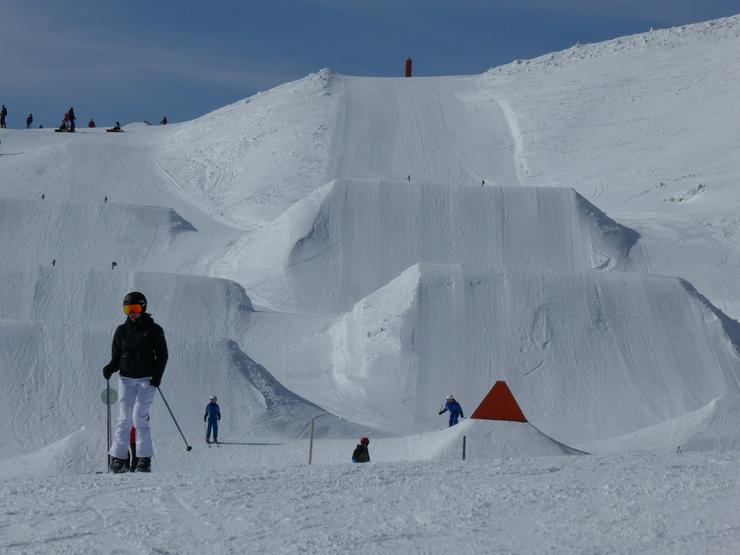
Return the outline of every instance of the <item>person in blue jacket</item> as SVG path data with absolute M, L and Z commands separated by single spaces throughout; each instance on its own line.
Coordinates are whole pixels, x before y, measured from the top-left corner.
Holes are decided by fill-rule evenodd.
M 447 396 L 446 403 L 443 409 L 438 412 L 439 416 L 445 412 L 449 411 L 449 426 L 451 427 L 458 424 L 458 418 L 464 418 L 463 411 L 461 405 L 457 402 L 452 394 Z
M 218 444 L 218 422 L 221 418 L 219 405 L 217 403 L 217 398 L 215 395 L 211 395 L 205 409 L 204 420 L 207 424 L 205 441 L 210 444 L 211 431 L 213 436 L 213 442 Z

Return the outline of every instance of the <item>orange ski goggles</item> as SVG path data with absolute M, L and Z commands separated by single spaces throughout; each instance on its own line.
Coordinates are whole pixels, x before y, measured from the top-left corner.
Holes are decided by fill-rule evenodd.
M 123 311 L 125 315 L 128 315 L 132 313 L 136 314 L 140 314 L 143 312 L 143 308 L 141 304 L 132 304 L 128 305 L 124 305 L 123 307 Z

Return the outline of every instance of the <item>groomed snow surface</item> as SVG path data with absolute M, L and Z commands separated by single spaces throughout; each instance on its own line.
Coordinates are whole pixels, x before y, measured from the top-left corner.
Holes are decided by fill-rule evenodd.
M 740 94 L 740 16 L 583 46 L 493 69 L 483 75 L 410 79 L 349 77 L 323 70 L 185 123 L 165 126 L 128 125 L 120 135 L 85 129 L 73 134 L 7 129 L 0 132 L 0 521 L 0 551 L 7 553 L 729 553 L 740 552 L 740 206 L 737 105 Z M 112 332 L 122 320 L 120 300 L 131 289 L 145 292 L 153 318 L 165 329 L 171 357 L 161 386 L 192 450 L 188 450 L 159 397 L 150 413 L 155 445 L 152 474 L 106 474 L 106 410 L 101 367 L 108 361 Z M 529 423 L 464 419 L 451 429 L 437 411 L 452 391 L 469 416 L 497 380 L 506 380 Z M 221 407 L 221 447 L 204 445 L 203 409 L 214 392 Z M 371 464 L 351 465 L 349 457 L 360 435 L 370 436 Z M 315 439 L 308 466 L 311 420 Z

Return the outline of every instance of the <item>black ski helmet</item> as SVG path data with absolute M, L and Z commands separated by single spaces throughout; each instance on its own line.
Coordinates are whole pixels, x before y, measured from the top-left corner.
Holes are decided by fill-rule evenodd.
M 126 305 L 139 304 L 142 306 L 142 311 L 145 312 L 147 307 L 147 301 L 145 296 L 139 292 L 136 291 L 128 293 L 123 300 L 123 305 L 126 306 Z

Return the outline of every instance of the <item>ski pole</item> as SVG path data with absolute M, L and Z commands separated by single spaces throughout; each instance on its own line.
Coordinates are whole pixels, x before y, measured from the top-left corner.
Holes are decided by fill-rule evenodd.
M 109 379 L 106 379 L 106 394 L 107 416 L 107 450 L 106 454 L 107 460 L 107 469 L 110 473 L 110 457 L 109 453 L 111 445 L 111 417 L 110 394 L 110 383 Z
M 185 443 L 187 452 L 192 450 L 192 446 L 188 444 L 188 443 L 175 417 L 160 388 L 158 386 L 158 390 L 164 402 L 166 407 L 170 414 L 182 438 Z

